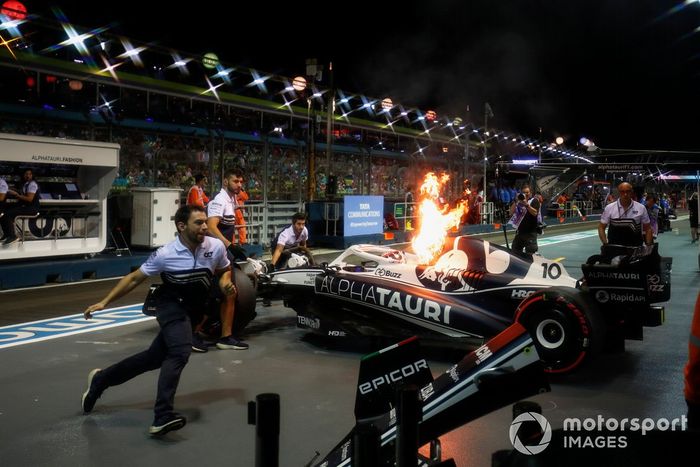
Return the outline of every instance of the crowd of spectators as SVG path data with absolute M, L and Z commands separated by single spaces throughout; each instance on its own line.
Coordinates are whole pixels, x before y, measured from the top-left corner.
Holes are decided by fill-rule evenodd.
M 266 184 L 268 200 L 294 200 L 305 197 L 308 174 L 308 167 L 303 147 L 239 141 L 201 136 L 193 134 L 154 132 L 115 126 L 108 130 L 103 126 L 55 122 L 47 120 L 15 119 L 0 119 L 0 131 L 8 133 L 87 140 L 111 141 L 120 145 L 120 161 L 118 174 L 113 187 L 115 193 L 137 186 L 149 186 L 179 188 L 185 192 L 194 184 L 193 174 L 202 173 L 215 180 L 209 173 L 213 165 L 216 174 L 221 170 L 219 165 L 221 159 L 225 167 L 241 167 L 246 173 L 245 188 L 253 201 L 263 199 L 263 189 Z M 367 193 L 389 197 L 400 197 L 404 193 L 408 179 L 408 161 L 394 158 L 371 157 L 371 169 L 365 154 L 335 152 L 331 159 L 331 169 L 335 176 L 335 195 L 340 196 Z M 317 152 L 314 172 L 316 198 L 321 199 L 327 194 L 328 172 L 325 152 Z M 266 173 L 264 149 L 268 148 Z M 213 150 L 216 157 L 210 162 Z

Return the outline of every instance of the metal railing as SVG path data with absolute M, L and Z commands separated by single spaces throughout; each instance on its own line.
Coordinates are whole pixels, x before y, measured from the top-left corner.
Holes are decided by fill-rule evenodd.
M 337 224 L 340 217 L 340 203 L 334 202 L 324 202 L 323 219 L 325 222 L 325 235 L 337 235 Z M 332 225 L 332 233 L 330 233 L 330 228 Z
M 415 229 L 416 225 L 417 211 L 416 207 L 417 203 L 413 202 L 403 202 L 401 203 L 395 203 L 393 215 L 399 224 L 400 229 L 404 231 L 409 231 Z
M 495 211 L 495 207 L 493 202 L 483 202 L 478 205 L 481 215 L 481 224 L 493 224 Z
M 568 218 L 573 217 L 586 216 L 592 213 L 593 209 L 592 201 L 567 201 L 564 211 L 564 216 Z
M 284 227 L 288 226 L 294 213 L 299 212 L 303 210 L 303 203 L 296 203 L 284 202 L 280 203 L 272 202 L 267 203 L 259 202 L 249 202 L 242 206 L 244 213 L 245 225 L 237 225 L 236 227 L 245 227 L 247 230 L 247 239 L 248 243 L 259 244 L 267 247 L 276 234 Z

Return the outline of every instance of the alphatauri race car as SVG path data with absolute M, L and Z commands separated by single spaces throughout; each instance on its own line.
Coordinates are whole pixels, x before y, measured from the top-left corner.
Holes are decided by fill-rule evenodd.
M 651 304 L 668 300 L 670 295 L 670 261 L 659 257 L 656 245 L 646 248 L 610 248 L 601 255 L 592 256 L 583 267 L 584 277 L 578 280 L 571 277 L 560 263 L 535 255 L 530 258 L 523 258 L 498 245 L 474 237 L 457 237 L 449 239 L 434 264 L 422 265 L 414 254 L 379 245 L 353 245 L 330 263 L 312 267 L 306 265 L 259 275 L 258 296 L 283 299 L 285 304 L 297 312 L 299 326 L 324 336 L 343 338 L 358 336 L 405 338 L 416 335 L 424 342 L 438 341 L 453 346 L 479 346 L 517 321 L 530 332 L 547 372 L 564 373 L 572 370 L 604 348 L 624 349 L 624 339 L 641 339 L 643 326 L 661 325 L 664 309 Z

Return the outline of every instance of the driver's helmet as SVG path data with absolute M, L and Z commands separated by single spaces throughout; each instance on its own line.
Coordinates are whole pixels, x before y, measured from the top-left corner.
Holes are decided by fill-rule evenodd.
M 304 256 L 295 253 L 291 253 L 291 255 L 287 262 L 287 268 L 295 268 L 307 265 L 309 264 L 308 258 Z
M 392 250 L 382 254 L 382 257 L 391 260 L 392 262 L 401 263 L 405 263 L 406 261 L 405 255 L 402 251 L 396 250 Z

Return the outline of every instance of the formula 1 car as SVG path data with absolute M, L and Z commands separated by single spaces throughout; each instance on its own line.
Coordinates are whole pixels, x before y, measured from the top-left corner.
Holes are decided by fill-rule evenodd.
M 509 250 L 478 238 L 457 237 L 449 240 L 437 261 L 431 265 L 421 265 L 413 254 L 383 246 L 371 245 L 352 245 L 331 263 L 313 267 L 303 266 L 260 275 L 257 295 L 267 298 L 280 298 L 298 314 L 298 326 L 325 336 L 341 338 L 368 336 L 403 338 L 418 335 L 423 342 L 442 341 L 451 346 L 478 346 L 515 322 L 522 323 L 532 336 L 547 372 L 560 373 L 571 371 L 604 348 L 624 348 L 625 338 L 642 339 L 642 326 L 660 325 L 663 320 L 663 308 L 651 303 L 668 300 L 670 292 L 670 261 L 665 268 L 655 246 L 643 251 L 618 251 L 616 264 L 603 254 L 593 257 L 584 265 L 585 279 L 573 279 L 561 264 L 536 255 L 529 259 L 512 254 Z

